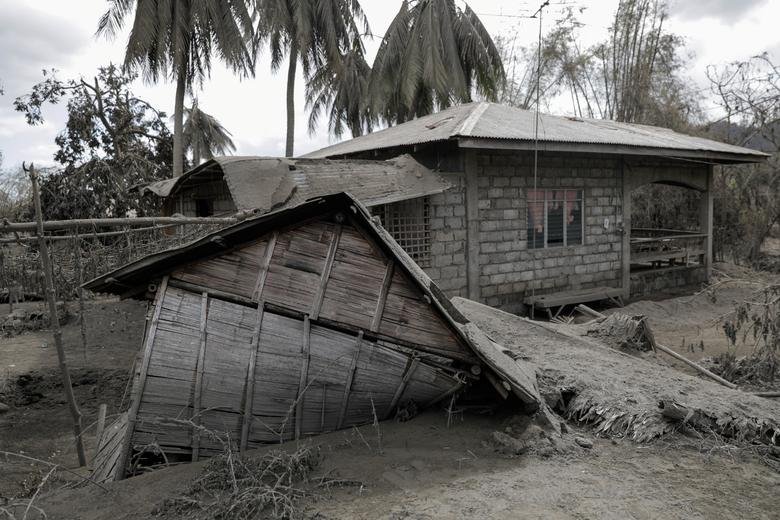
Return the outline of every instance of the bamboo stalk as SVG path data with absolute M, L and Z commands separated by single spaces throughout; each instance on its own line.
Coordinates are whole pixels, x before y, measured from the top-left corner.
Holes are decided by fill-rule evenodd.
M 12 222 L 4 221 L 0 226 L 0 232 L 6 233 L 17 232 L 34 232 L 40 228 L 40 232 L 45 231 L 71 229 L 82 227 L 104 227 L 166 225 L 201 224 L 232 224 L 240 221 L 241 217 L 150 217 L 82 219 L 45 221 L 37 222 Z
M 97 238 L 117 236 L 123 236 L 129 233 L 137 233 L 160 230 L 164 230 L 176 227 L 175 223 L 166 225 L 156 225 L 152 226 L 127 229 L 116 231 L 91 233 L 80 236 L 82 239 L 87 238 Z M 0 238 L 0 244 L 5 243 L 24 243 L 38 240 L 37 236 L 21 236 L 13 238 Z M 47 235 L 45 240 L 52 241 L 71 240 L 74 235 Z
M 726 380 L 694 362 L 675 352 L 671 349 L 663 345 L 656 343 L 656 348 L 685 363 L 704 375 L 718 382 L 723 385 L 733 389 L 737 389 L 737 385 Z
M 75 399 L 63 344 L 62 337 L 56 305 L 52 267 L 48 249 L 44 235 L 44 229 L 37 173 L 31 163 L 29 170 L 32 186 L 34 204 L 37 222 L 37 233 L 39 238 L 40 258 L 44 273 L 45 285 L 45 293 L 48 304 L 50 316 L 50 324 L 57 352 L 63 385 L 73 422 L 76 449 L 80 466 L 86 466 L 86 458 L 82 438 L 82 416 Z

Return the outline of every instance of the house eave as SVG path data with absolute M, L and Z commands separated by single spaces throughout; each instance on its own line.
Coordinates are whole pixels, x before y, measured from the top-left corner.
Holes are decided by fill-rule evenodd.
M 700 162 L 710 164 L 725 164 L 758 163 L 766 161 L 770 155 L 758 151 L 754 154 L 745 154 L 703 150 L 692 150 L 648 147 L 613 144 L 538 141 L 538 150 L 544 152 L 558 152 L 615 155 L 625 155 L 663 157 L 668 159 Z M 534 141 L 488 138 L 460 137 L 457 140 L 459 148 L 471 149 L 516 150 L 533 151 L 537 145 Z

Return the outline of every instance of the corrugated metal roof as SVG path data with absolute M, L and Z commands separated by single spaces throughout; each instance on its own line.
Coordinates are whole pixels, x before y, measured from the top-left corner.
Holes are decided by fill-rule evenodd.
M 154 183 L 138 188 L 143 192 L 151 192 L 162 197 L 168 197 L 185 188 L 187 181 L 196 180 L 199 175 L 221 172 L 227 184 L 234 202 L 238 210 L 268 210 L 294 206 L 314 197 L 347 191 L 367 206 L 371 206 L 439 193 L 451 187 L 450 183 L 438 174 L 421 165 L 410 156 L 405 155 L 387 161 L 271 158 L 267 157 L 218 157 L 205 163 L 177 178 Z
M 303 156 L 310 158 L 336 157 L 360 152 L 453 139 L 494 139 L 530 143 L 534 141 L 535 112 L 493 103 L 480 102 L 457 106 L 395 126 L 327 147 Z M 539 140 L 546 150 L 555 150 L 549 143 L 596 145 L 608 145 L 614 148 L 612 152 L 607 147 L 598 153 L 625 153 L 618 148 L 632 147 L 664 151 L 674 157 L 675 153 L 684 153 L 685 157 L 711 158 L 715 155 L 732 156 L 728 160 L 753 162 L 763 160 L 767 155 L 759 151 L 675 132 L 665 128 L 595 119 L 574 118 L 540 114 L 539 131 Z

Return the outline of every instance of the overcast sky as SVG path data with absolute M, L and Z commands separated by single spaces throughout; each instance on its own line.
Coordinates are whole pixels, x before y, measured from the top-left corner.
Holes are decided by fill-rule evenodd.
M 38 0 L 26 2 L 0 0 L 0 79 L 6 94 L 0 98 L 0 150 L 4 155 L 3 168 L 13 167 L 25 160 L 43 165 L 53 163 L 54 137 L 64 126 L 64 108 L 47 106 L 44 113 L 46 124 L 29 127 L 21 114 L 13 111 L 12 101 L 41 79 L 41 69 L 57 68 L 59 78 L 92 77 L 99 65 L 122 62 L 126 35 L 120 35 L 114 42 L 96 38 L 94 34 L 98 19 L 108 6 L 105 0 Z M 704 71 L 708 64 L 722 64 L 766 51 L 780 59 L 780 31 L 776 28 L 780 15 L 780 0 L 672 0 L 670 30 L 684 37 L 692 57 L 689 74 L 702 87 L 706 86 Z M 240 155 L 281 155 L 284 149 L 284 73 L 272 75 L 267 60 L 262 60 L 255 78 L 241 81 L 215 63 L 211 79 L 198 94 L 201 108 L 215 116 L 232 132 Z M 536 39 L 537 20 L 514 17 L 532 13 L 540 2 L 504 0 L 470 0 L 469 4 L 481 17 L 491 34 L 516 35 L 518 44 L 529 45 Z M 603 39 L 618 0 L 553 0 L 544 24 L 548 28 L 561 13 L 561 1 L 583 10 L 579 19 L 585 24 L 581 32 L 583 47 Z M 336 142 L 324 128 L 309 136 L 304 109 L 302 80 L 297 82 L 296 155 Z M 361 0 L 373 32 L 381 36 L 367 43 L 370 63 L 381 37 L 400 5 L 393 0 Z M 174 84 L 147 85 L 139 80 L 134 89 L 136 94 L 169 113 L 173 112 Z M 569 108 L 562 103 L 555 111 L 564 113 Z

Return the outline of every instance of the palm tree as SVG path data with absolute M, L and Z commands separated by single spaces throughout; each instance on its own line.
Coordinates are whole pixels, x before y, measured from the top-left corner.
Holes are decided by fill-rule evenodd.
M 176 80 L 174 120 L 173 176 L 180 176 L 183 172 L 184 155 L 183 140 L 183 120 L 185 91 L 192 92 L 194 83 L 201 83 L 210 74 L 212 52 L 216 53 L 231 69 L 242 74 L 252 73 L 254 64 L 248 45 L 253 39 L 253 16 L 244 0 L 109 0 L 110 7 L 100 20 L 97 33 L 113 37 L 134 12 L 133 22 L 126 49 L 125 67 L 129 69 L 140 69 L 147 81 L 156 82 L 162 77 Z
M 389 124 L 394 124 L 459 103 L 471 101 L 474 93 L 488 100 L 497 100 L 505 76 L 500 54 L 493 41 L 477 16 L 467 4 L 463 9 L 455 5 L 455 0 L 404 0 L 399 11 L 386 32 L 373 64 L 370 87 L 373 109 Z
M 183 127 L 183 144 L 185 149 L 192 151 L 193 161 L 193 167 L 201 164 L 201 159 L 210 160 L 216 155 L 226 155 L 236 150 L 235 145 L 231 138 L 232 134 L 222 126 L 217 119 L 201 110 L 198 105 L 197 99 L 194 99 L 192 107 L 185 109 L 185 119 Z
M 351 48 L 353 42 L 359 39 L 361 35 L 360 25 L 365 33 L 369 32 L 368 23 L 358 0 L 257 0 L 257 9 L 260 14 L 256 40 L 258 44 L 267 40 L 271 51 L 271 65 L 273 71 L 277 71 L 286 55 L 288 60 L 286 103 L 287 121 L 285 155 L 291 157 L 294 152 L 295 109 L 294 100 L 294 92 L 298 61 L 302 65 L 304 76 L 308 79 L 312 70 L 317 69 L 328 63 L 336 63 L 341 59 L 342 53 Z
M 328 115 L 328 131 L 337 137 L 343 136 L 345 128 L 355 137 L 371 131 L 375 121 L 367 101 L 371 68 L 365 60 L 362 43 L 358 40 L 350 51 L 343 55 L 339 61 L 328 61 L 313 72 L 306 85 L 306 103 L 310 112 L 309 123 L 309 132 L 314 133 L 321 114 Z

